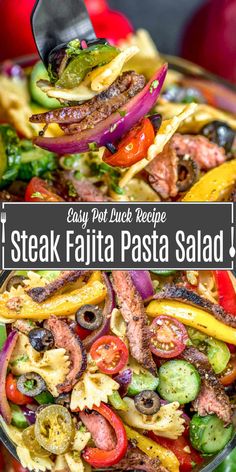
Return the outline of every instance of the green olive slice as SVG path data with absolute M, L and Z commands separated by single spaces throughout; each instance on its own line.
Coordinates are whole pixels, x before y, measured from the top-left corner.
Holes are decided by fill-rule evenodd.
M 28 427 L 22 432 L 22 438 L 24 445 L 28 448 L 30 452 L 33 452 L 36 456 L 43 457 L 48 457 L 50 454 L 50 452 L 46 450 L 40 445 L 35 436 L 35 427 L 36 426 L 32 425 Z
M 35 435 L 37 440 L 42 447 L 51 453 L 58 455 L 65 453 L 68 450 L 74 434 L 74 429 L 71 415 L 66 408 L 60 405 L 51 405 L 46 407 L 40 411 L 36 418 L 35 429 Z

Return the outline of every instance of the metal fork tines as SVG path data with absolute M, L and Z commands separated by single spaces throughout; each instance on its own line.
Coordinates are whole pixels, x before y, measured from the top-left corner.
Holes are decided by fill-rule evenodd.
M 5 211 L 1 211 L 0 215 L 0 219 L 2 226 L 2 244 L 6 243 L 5 242 L 5 229 L 6 217 L 6 213 Z
M 50 0 L 37 0 L 33 11 L 31 19 L 33 34 L 39 54 L 46 66 L 49 52 L 57 46 L 63 43 L 67 43 L 75 38 L 84 39 L 95 39 L 96 37 L 92 24 L 83 0 L 58 0 L 54 1 Z

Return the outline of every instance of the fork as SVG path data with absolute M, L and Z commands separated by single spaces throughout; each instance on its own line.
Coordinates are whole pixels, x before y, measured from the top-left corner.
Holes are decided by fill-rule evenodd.
M 48 66 L 48 58 L 49 54 L 53 49 L 61 44 L 64 44 L 76 38 L 90 40 L 97 39 L 89 16 L 83 0 L 37 0 L 32 13 L 31 20 L 32 31 L 39 54 L 46 67 Z
M 5 211 L 1 211 L 0 218 L 0 219 L 2 226 L 2 244 L 6 243 L 5 242 L 5 229 L 6 217 L 6 213 Z

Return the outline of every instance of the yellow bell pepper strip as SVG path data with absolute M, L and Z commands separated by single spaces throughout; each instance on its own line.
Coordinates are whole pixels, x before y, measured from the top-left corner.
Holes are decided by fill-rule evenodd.
M 179 462 L 177 458 L 174 453 L 170 450 L 158 444 L 151 439 L 148 438 L 126 425 L 124 425 L 128 439 L 135 442 L 136 446 L 149 457 L 153 459 L 158 458 L 163 466 L 170 472 L 179 472 Z
M 147 316 L 156 317 L 159 315 L 167 315 L 176 319 L 186 325 L 196 329 L 206 334 L 206 335 L 231 344 L 236 345 L 236 329 L 224 324 L 218 320 L 212 315 L 200 308 L 195 307 L 182 302 L 171 300 L 156 300 L 151 302 L 147 307 Z
M 236 158 L 223 164 L 207 172 L 197 183 L 193 185 L 191 189 L 187 192 L 182 200 L 184 202 L 197 202 L 218 201 L 222 201 L 227 199 L 230 193 L 232 188 L 236 181 Z
M 35 319 L 41 320 L 48 319 L 51 315 L 60 316 L 69 316 L 73 314 L 82 306 L 86 304 L 96 304 L 100 303 L 105 299 L 107 291 L 105 286 L 101 281 L 101 277 L 100 273 L 95 272 L 86 284 L 80 288 L 67 293 L 53 296 L 48 300 L 42 303 L 34 302 L 25 292 L 17 299 L 19 297 L 11 298 L 7 292 L 0 295 L 0 312 L 2 318 L 19 319 Z M 13 305 L 13 309 L 9 308 Z M 14 308 L 14 301 L 16 305 Z

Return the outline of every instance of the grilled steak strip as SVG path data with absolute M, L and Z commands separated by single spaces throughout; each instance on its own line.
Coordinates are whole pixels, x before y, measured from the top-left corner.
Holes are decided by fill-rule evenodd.
M 127 71 L 117 78 L 113 84 L 109 88 L 93 98 L 78 106 L 66 107 L 39 114 L 33 115 L 30 119 L 31 122 L 36 123 L 47 123 L 70 124 L 79 122 L 103 106 L 105 102 L 117 97 L 123 93 L 127 92 L 127 100 L 138 93 L 145 85 L 145 80 L 144 76 L 136 74 L 134 71 Z M 120 103 L 118 107 L 119 109 Z
M 197 398 L 196 398 L 192 404 L 194 409 L 198 412 L 200 416 L 205 416 L 209 414 L 215 414 L 227 425 L 231 422 L 232 412 L 228 396 L 226 394 L 223 386 L 213 371 L 206 355 L 198 350 L 194 347 L 190 347 L 185 349 L 181 356 L 185 360 L 191 363 L 197 368 L 202 380 L 201 388 Z
M 68 354 L 70 359 L 70 370 L 64 383 L 57 386 L 58 393 L 63 393 L 70 392 L 81 376 L 86 369 L 87 365 L 87 357 L 86 352 L 79 337 L 72 330 L 68 324 L 64 321 L 54 316 L 53 316 L 44 322 L 44 327 L 50 330 L 53 334 L 55 342 L 55 346 L 58 348 L 64 348 Z
M 187 304 L 203 309 L 213 315 L 217 319 L 223 323 L 232 327 L 236 329 L 236 318 L 232 314 L 228 313 L 219 305 L 213 303 L 206 299 L 202 297 L 196 293 L 185 288 L 174 285 L 167 285 L 163 290 L 155 294 L 154 299 L 160 300 L 165 299 L 180 300 Z
M 67 201 L 92 202 L 104 202 L 109 200 L 107 196 L 102 193 L 100 189 L 95 186 L 91 181 L 87 180 L 78 180 L 73 176 L 73 172 L 69 171 L 63 171 L 58 173 L 57 189 L 61 196 Z
M 96 446 L 100 449 L 105 450 L 111 450 L 115 449 L 117 442 L 115 432 L 106 419 L 98 413 L 99 412 L 86 410 L 78 414 L 81 420 L 91 434 Z
M 57 278 L 43 287 L 36 287 L 26 290 L 26 292 L 35 302 L 40 303 L 45 301 L 53 295 L 58 291 L 63 288 L 68 284 L 74 282 L 79 279 L 83 274 L 84 276 L 85 271 L 73 270 L 75 271 L 63 271 L 58 278 Z
M 178 172 L 179 158 L 188 157 L 192 159 L 196 165 L 196 170 L 208 170 L 217 166 L 226 160 L 226 155 L 224 149 L 211 142 L 206 138 L 199 135 L 195 136 L 191 135 L 183 135 L 176 133 L 166 145 L 161 153 L 156 156 L 145 169 L 150 184 L 153 188 L 163 199 L 167 199 L 170 197 L 174 197 L 179 193 L 178 182 Z
M 113 113 L 120 109 L 124 105 L 139 92 L 144 88 L 145 84 L 145 78 L 131 71 L 129 78 L 131 79 L 130 83 L 129 88 L 125 91 L 108 99 L 103 100 L 99 99 L 99 106 L 82 120 L 78 123 L 68 124 L 60 126 L 66 134 L 70 134 L 82 132 L 83 130 L 94 127 L 99 123 L 109 117 Z
M 138 448 L 129 447 L 125 456 L 120 462 L 112 467 L 112 469 L 117 470 L 141 470 L 145 472 L 167 472 L 166 468 L 160 464 L 159 458 L 152 459 L 145 454 L 141 452 Z
M 113 271 L 113 284 L 117 297 L 122 316 L 127 324 L 127 334 L 129 341 L 130 350 L 133 357 L 145 368 L 155 375 L 156 373 L 156 366 L 150 350 L 149 335 L 147 323 L 147 318 L 141 296 L 135 287 L 128 271 Z

